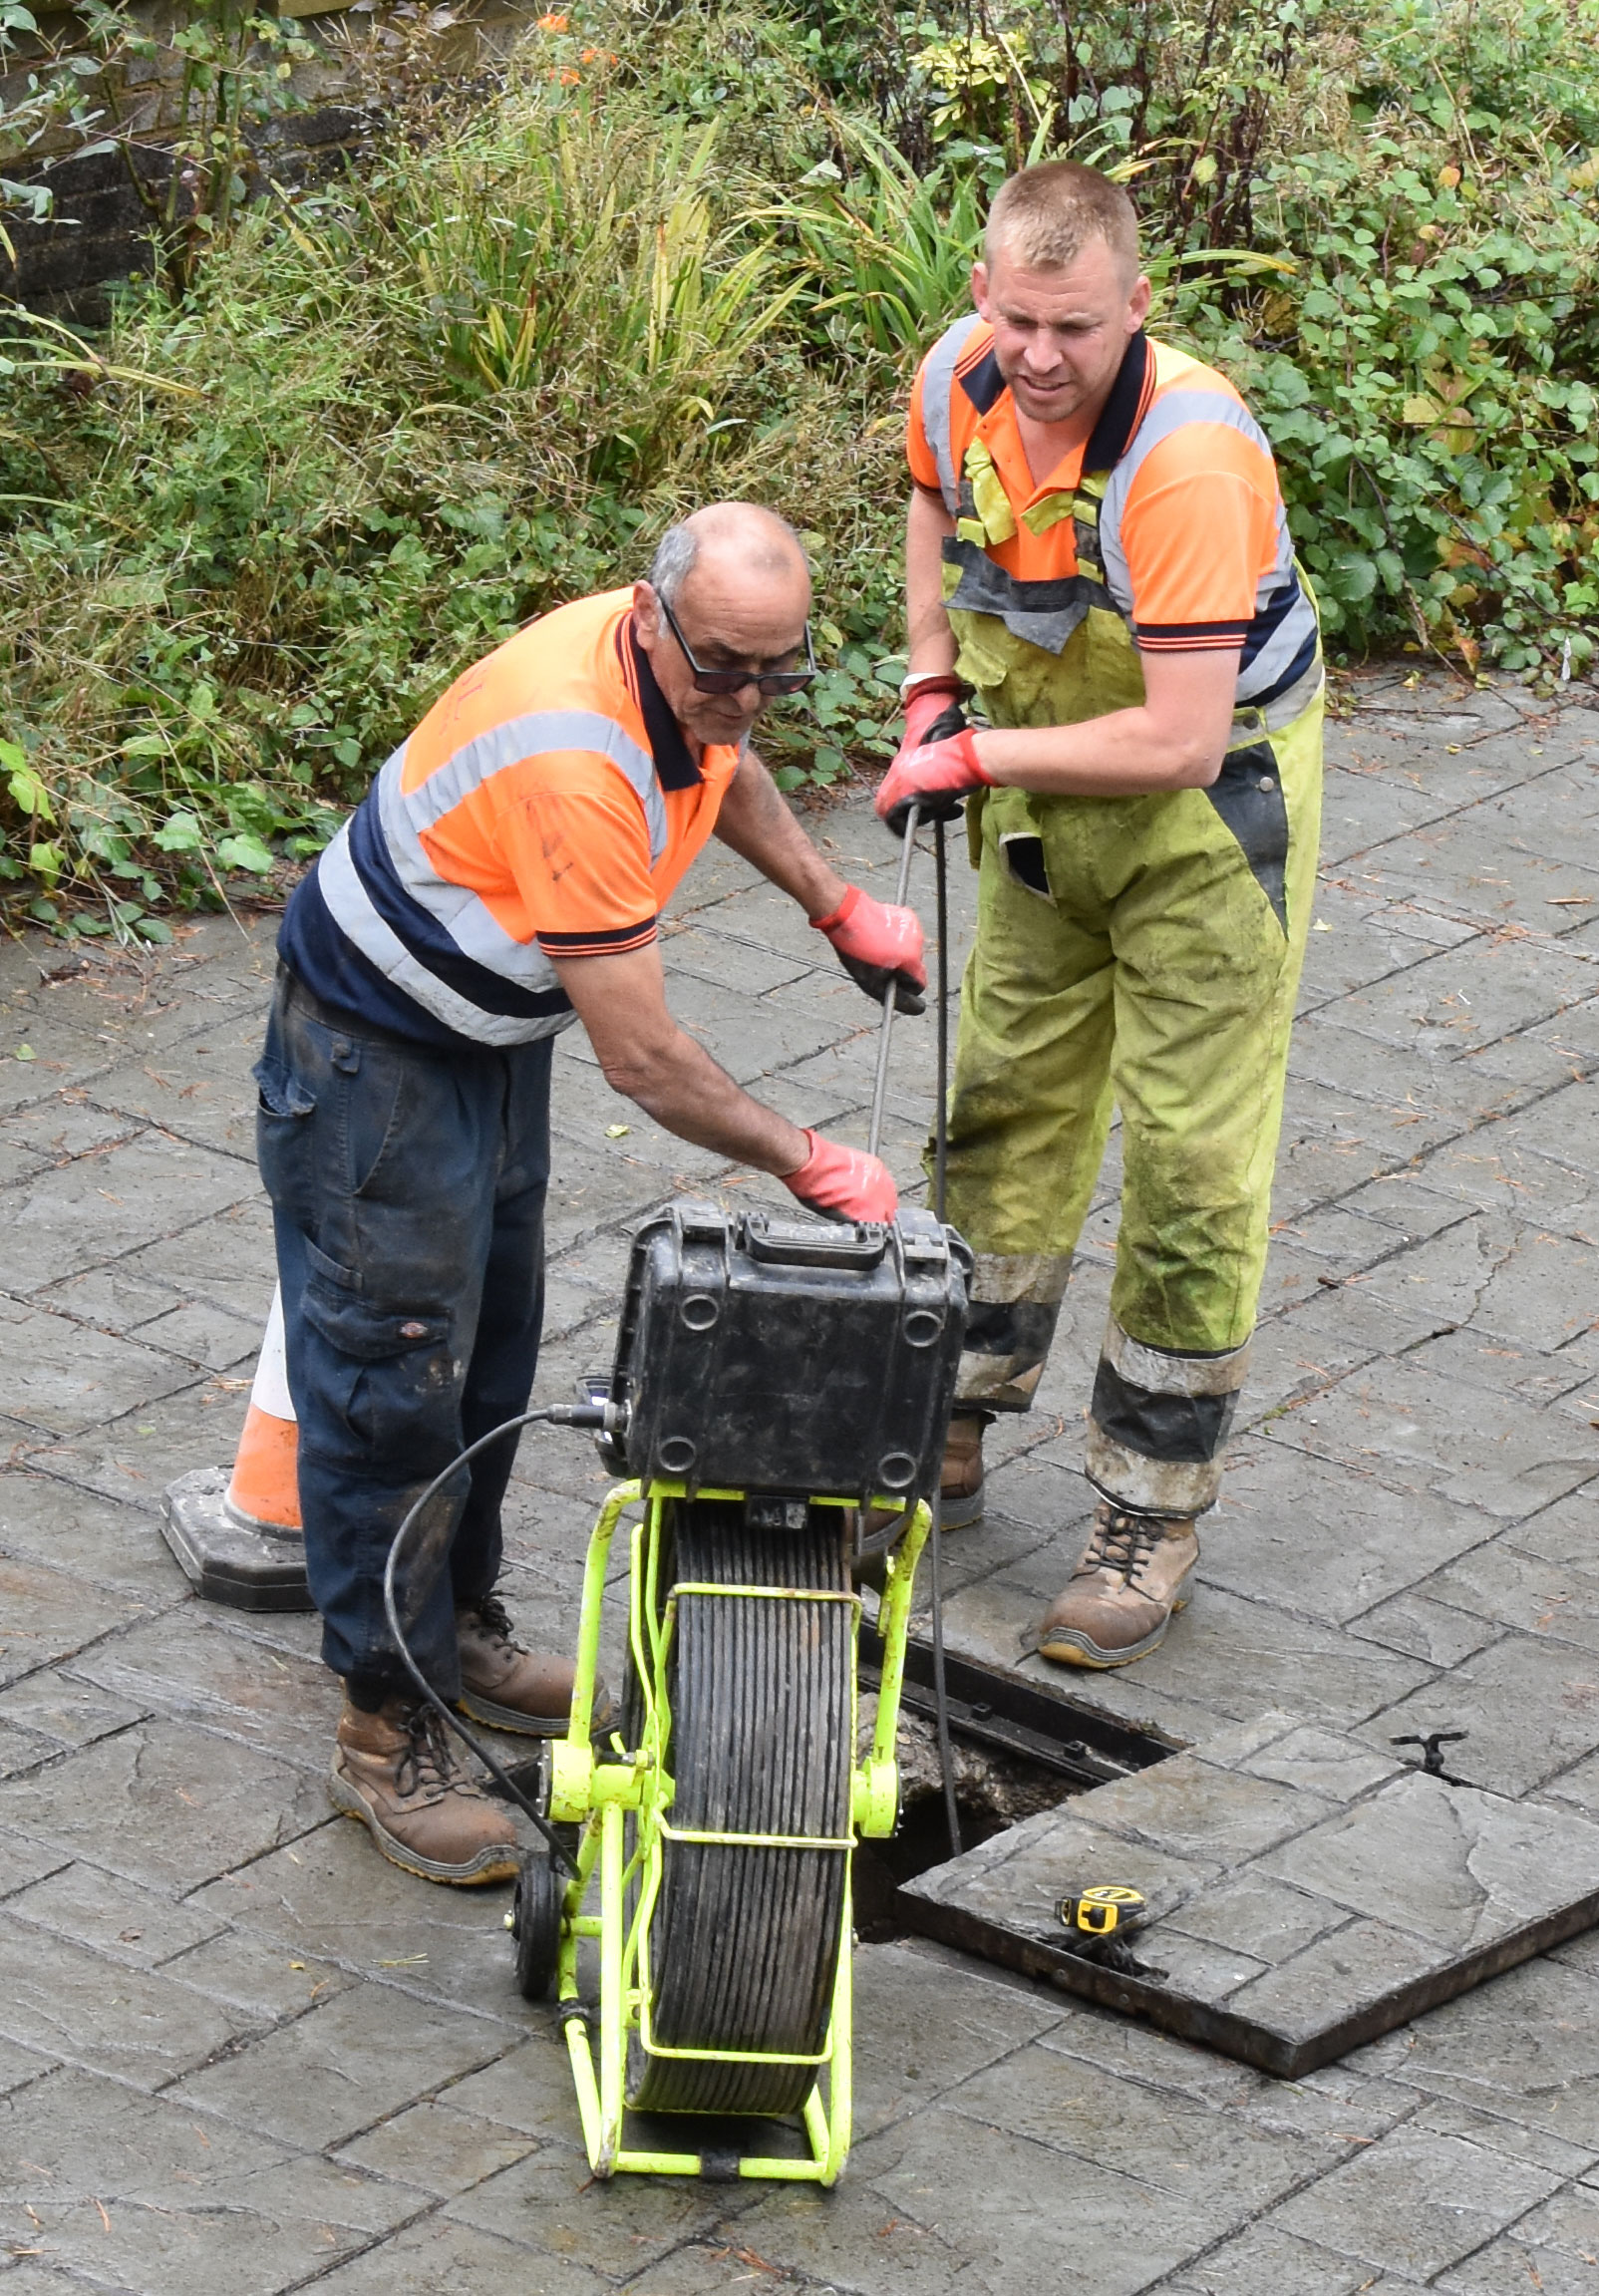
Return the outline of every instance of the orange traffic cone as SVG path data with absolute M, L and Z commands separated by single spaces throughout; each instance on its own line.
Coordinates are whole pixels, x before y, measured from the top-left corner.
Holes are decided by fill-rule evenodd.
M 302 1524 L 297 1485 L 297 1424 L 287 1382 L 281 1289 L 275 1289 L 233 1469 L 198 1469 L 174 1479 L 162 1495 L 162 1531 L 177 1562 L 202 1596 L 236 1608 L 299 1611 L 314 1607 L 306 1584 Z

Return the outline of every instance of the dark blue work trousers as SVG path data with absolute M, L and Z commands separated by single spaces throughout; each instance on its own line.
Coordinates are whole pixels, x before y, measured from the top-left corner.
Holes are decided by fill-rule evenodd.
M 550 1039 L 501 1051 L 469 1044 L 440 1052 L 342 1022 L 282 967 L 258 1067 L 258 1162 L 273 1205 L 291 1394 L 298 1420 L 298 1475 L 310 1591 L 323 1620 L 323 1657 L 334 1672 L 410 1687 L 384 1617 L 383 1577 L 391 1540 L 422 1490 L 468 1444 L 526 1408 L 536 1364 L 543 1304 L 543 1212 L 549 1164 Z M 460 1689 L 454 1611 L 492 1589 L 501 1563 L 500 1508 L 516 1446 L 508 1437 L 462 1472 L 431 1508 L 401 1607 L 414 1657 L 443 1697 Z

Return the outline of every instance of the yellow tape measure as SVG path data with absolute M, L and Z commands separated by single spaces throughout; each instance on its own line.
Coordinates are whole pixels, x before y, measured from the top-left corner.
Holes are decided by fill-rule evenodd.
M 1135 1925 L 1145 1909 L 1146 1901 L 1142 1893 L 1127 1885 L 1104 1884 L 1090 1887 L 1078 1895 L 1063 1898 L 1057 1908 L 1058 1916 L 1065 1926 L 1095 1937 L 1108 1937 L 1118 1930 Z

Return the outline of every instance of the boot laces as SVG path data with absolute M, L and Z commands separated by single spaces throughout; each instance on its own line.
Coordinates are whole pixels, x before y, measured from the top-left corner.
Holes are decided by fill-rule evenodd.
M 1098 1513 L 1093 1536 L 1075 1575 L 1088 1575 L 1101 1570 L 1112 1571 L 1130 1584 L 1165 1533 L 1165 1518 L 1130 1513 L 1109 1506 Z
M 420 1797 L 434 1801 L 465 1783 L 443 1720 L 431 1706 L 420 1700 L 408 1713 L 403 1721 L 408 1741 L 397 1766 L 395 1788 L 402 1801 Z
M 517 1639 L 502 1598 L 491 1592 L 475 1605 L 472 1613 L 480 1624 L 485 1636 L 503 1648 L 518 1654 L 525 1652 L 525 1646 Z

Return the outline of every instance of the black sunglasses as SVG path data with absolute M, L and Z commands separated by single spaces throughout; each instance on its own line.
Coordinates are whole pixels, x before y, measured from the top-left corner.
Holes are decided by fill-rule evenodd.
M 733 695 L 754 684 L 764 696 L 791 695 L 804 690 L 817 676 L 808 618 L 803 631 L 807 667 L 786 671 L 758 673 L 744 669 L 703 668 L 691 650 L 666 598 L 657 590 L 656 597 L 672 633 L 689 666 L 696 690 L 707 695 Z

